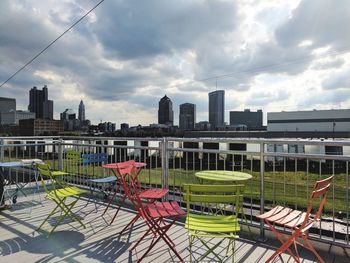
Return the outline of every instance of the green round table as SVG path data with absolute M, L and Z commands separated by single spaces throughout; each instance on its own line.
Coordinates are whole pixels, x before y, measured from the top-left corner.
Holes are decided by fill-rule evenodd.
M 203 171 L 197 172 L 196 171 L 195 176 L 200 179 L 205 180 L 225 182 L 234 182 L 250 180 L 253 176 L 247 173 L 237 171 L 217 170 L 205 170 Z

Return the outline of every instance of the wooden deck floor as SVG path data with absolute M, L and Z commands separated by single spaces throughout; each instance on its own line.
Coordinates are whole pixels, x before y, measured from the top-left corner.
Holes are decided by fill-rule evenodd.
M 87 198 L 79 201 L 75 209 L 86 225 L 86 229 L 80 227 L 78 223 L 67 221 L 63 222 L 48 240 L 43 232 L 34 231 L 53 208 L 53 201 L 45 200 L 41 203 L 37 200 L 33 200 L 32 196 L 18 198 L 18 203 L 9 210 L 0 211 L 0 262 L 16 263 L 21 262 L 129 262 L 135 262 L 143 253 L 148 245 L 147 241 L 138 247 L 137 252 L 129 253 L 129 248 L 140 236 L 146 228 L 140 220 L 130 231 L 123 235 L 117 234 L 131 219 L 136 214 L 131 208 L 123 207 L 114 223 L 110 227 L 108 223 L 115 212 L 115 208 L 111 208 L 103 218 L 102 213 L 105 207 L 105 203 L 99 203 L 96 211 L 94 202 L 87 202 Z M 273 240 L 263 243 L 256 242 L 252 236 L 242 233 L 236 244 L 235 262 L 264 262 L 274 251 L 278 243 Z M 184 228 L 183 223 L 179 222 L 170 229 L 169 234 L 175 243 L 178 251 L 186 262 L 190 261 L 188 246 L 187 232 Z M 160 241 L 142 262 L 179 262 L 164 242 Z M 324 257 L 326 262 L 350 262 L 350 259 L 346 256 L 349 251 L 324 245 L 320 250 L 320 254 Z M 307 251 L 301 250 L 302 262 L 314 262 L 314 256 Z M 205 251 L 200 243 L 196 243 L 194 257 L 199 258 Z M 288 255 L 283 255 L 279 262 L 294 262 Z M 44 225 L 43 230 L 49 230 L 54 222 L 55 218 Z M 217 252 L 224 256 L 226 243 L 219 247 Z M 209 257 L 206 262 L 215 262 L 215 258 Z M 217 243 L 216 239 L 210 239 L 208 243 Z M 232 258 L 223 258 L 230 263 Z

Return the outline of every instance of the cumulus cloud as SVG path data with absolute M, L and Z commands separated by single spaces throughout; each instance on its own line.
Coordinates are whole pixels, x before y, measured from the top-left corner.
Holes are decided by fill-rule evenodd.
M 49 97 L 55 101 L 55 117 L 66 108 L 77 108 L 80 99 L 84 99 L 88 116 L 95 123 L 103 116 L 116 123 L 145 124 L 157 122 L 158 100 L 166 93 L 172 100 L 176 117 L 180 104 L 188 102 L 197 104 L 198 120 L 207 119 L 208 103 L 208 92 L 218 89 L 226 89 L 226 109 L 241 110 L 247 107 L 259 107 L 266 111 L 279 109 L 277 102 L 282 102 L 290 108 L 317 107 L 321 100 L 304 90 L 316 89 L 324 104 L 330 106 L 340 102 L 349 107 L 346 95 L 342 99 L 334 91 L 349 89 L 347 46 L 350 36 L 349 28 L 343 24 L 350 19 L 350 6 L 346 1 L 304 0 L 291 3 L 282 0 L 237 2 L 233 1 L 185 0 L 173 2 L 157 0 L 145 1 L 121 1 L 106 1 L 85 19 L 52 46 L 35 61 L 2 88 L 0 96 L 15 97 L 19 108 L 26 108 L 28 104 L 28 91 L 33 86 L 41 87 L 47 83 L 49 90 Z M 91 8 L 97 1 L 90 2 L 79 0 L 56 1 L 5 0 L 0 2 L 0 82 L 4 81 L 19 68 Z M 129 108 L 137 109 L 137 117 L 130 114 Z M 108 107 L 108 112 L 102 113 Z
M 349 93 L 350 89 L 350 68 L 347 68 L 346 70 L 329 75 L 322 83 L 322 85 L 323 89 L 327 90 L 331 90 L 346 89 Z

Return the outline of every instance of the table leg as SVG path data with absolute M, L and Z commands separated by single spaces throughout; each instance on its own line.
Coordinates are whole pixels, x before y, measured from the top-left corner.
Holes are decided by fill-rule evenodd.
M 4 204 L 4 178 L 3 171 L 0 167 L 0 206 L 1 208 Z

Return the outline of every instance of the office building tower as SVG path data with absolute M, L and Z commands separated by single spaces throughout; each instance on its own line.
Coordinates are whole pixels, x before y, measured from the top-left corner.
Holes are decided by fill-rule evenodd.
M 65 111 L 60 114 L 60 119 L 63 120 L 74 120 L 76 119 L 76 115 L 72 109 L 66 109 Z
M 225 125 L 224 122 L 225 97 L 225 91 L 223 90 L 219 90 L 211 92 L 208 94 L 209 98 L 209 123 L 211 124 L 211 128 L 214 130 Z
M 48 90 L 46 85 L 45 85 L 42 90 L 37 89 L 37 87 L 33 87 L 29 92 L 29 104 L 28 109 L 30 112 L 34 112 L 36 114 L 36 118 L 41 119 L 53 119 L 53 102 L 52 100 L 48 100 Z
M 166 95 L 159 101 L 158 120 L 158 124 L 164 124 L 170 126 L 174 125 L 173 124 L 173 116 L 172 101 Z
M 35 119 L 35 113 L 31 113 L 33 112 L 19 110 L 15 111 L 11 110 L 10 112 L 0 112 L 0 124 L 4 125 L 18 125 L 20 120 L 29 119 Z
M 85 120 L 85 107 L 83 102 L 82 99 L 79 105 L 78 114 L 78 119 L 82 122 L 86 121 Z
M 196 105 L 189 103 L 185 103 L 180 105 L 179 122 L 179 128 L 183 130 L 194 130 L 196 121 Z
M 263 126 L 263 114 L 262 110 L 258 110 L 257 112 L 253 112 L 248 109 L 243 110 L 245 111 L 230 111 L 230 125 L 233 126 L 239 126 L 243 125 L 246 126 L 247 130 L 261 130 Z
M 5 113 L 13 111 L 16 111 L 16 99 L 12 98 L 10 98 L 0 97 L 0 114 L 1 112 Z
M 0 97 L 0 124 L 12 124 L 14 123 L 9 123 L 10 121 L 8 117 L 7 116 L 12 113 L 13 114 L 15 114 L 16 110 L 16 100 L 12 98 L 10 98 Z

